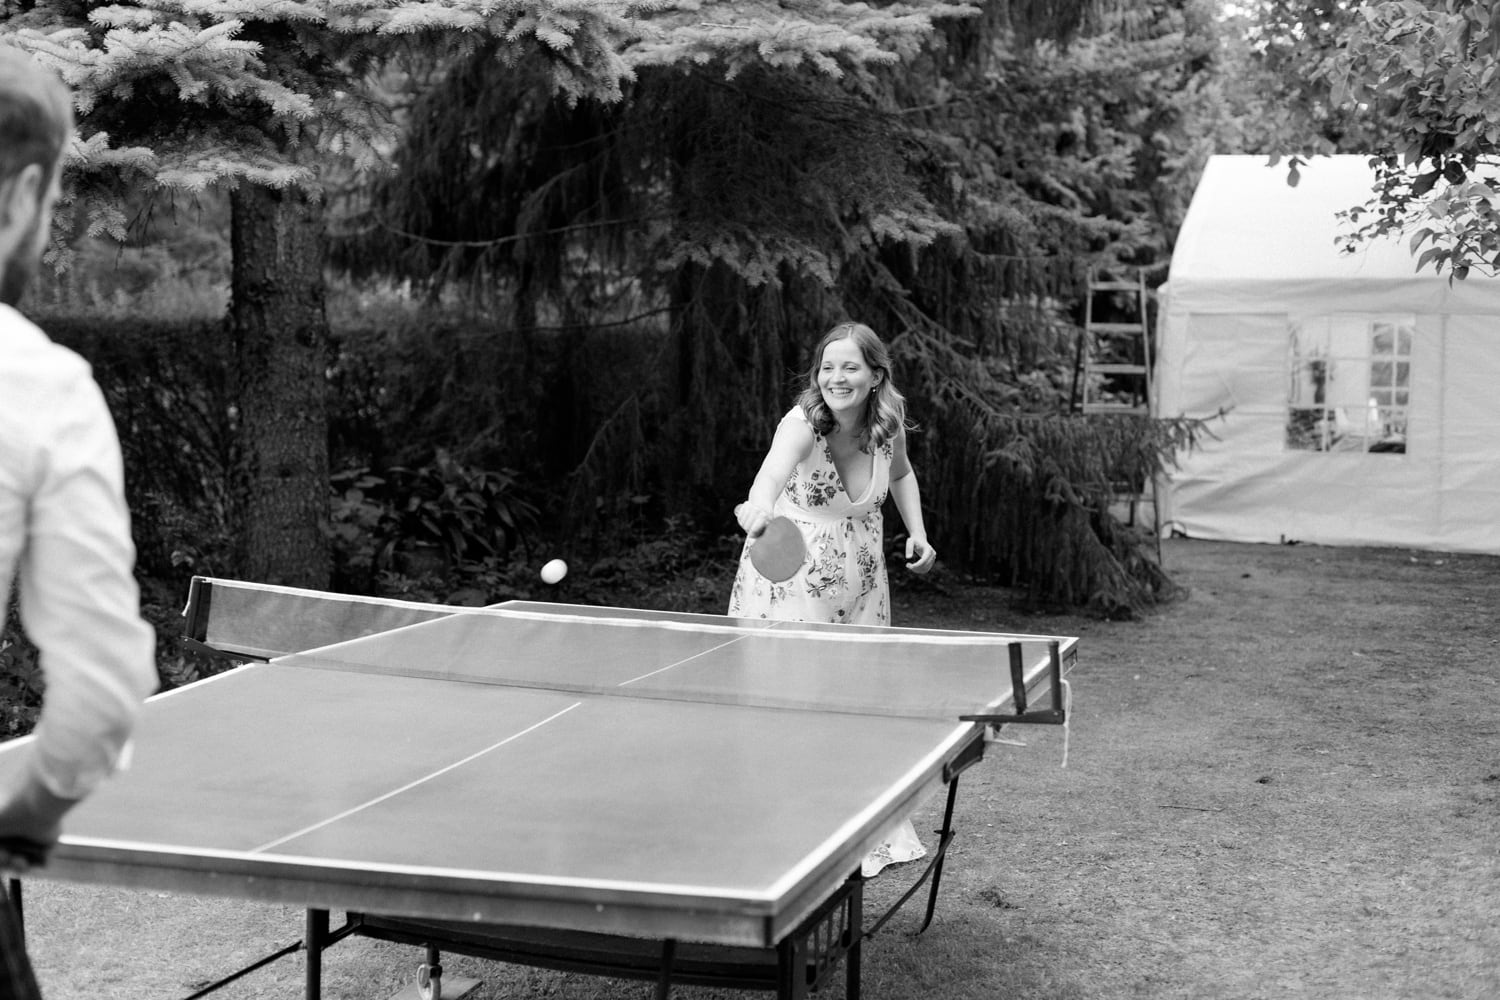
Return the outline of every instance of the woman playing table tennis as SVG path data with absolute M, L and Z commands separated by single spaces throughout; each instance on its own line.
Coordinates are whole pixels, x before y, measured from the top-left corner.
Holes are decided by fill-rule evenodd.
M 907 532 L 906 565 L 912 572 L 927 573 L 937 560 L 923 523 L 918 482 L 907 457 L 905 400 L 892 381 L 889 351 L 874 331 L 866 325 L 846 321 L 831 329 L 815 348 L 806 386 L 794 406 L 781 420 L 746 501 L 736 507 L 736 518 L 747 535 L 727 611 L 735 617 L 877 625 L 890 624 L 890 599 L 884 553 L 882 504 L 891 495 Z M 787 579 L 775 583 L 753 567 L 751 552 L 774 517 L 786 517 L 798 528 L 806 555 L 799 569 Z M 864 874 L 873 875 L 888 863 L 912 860 L 926 853 L 908 820 L 864 862 Z

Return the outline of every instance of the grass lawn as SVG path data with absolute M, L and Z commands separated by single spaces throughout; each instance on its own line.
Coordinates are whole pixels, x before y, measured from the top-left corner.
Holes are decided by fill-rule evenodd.
M 864 991 L 869 1000 L 1113 1000 L 1117 998 L 1317 998 L 1375 1000 L 1500 998 L 1500 559 L 1396 550 L 1236 545 L 1177 540 L 1163 544 L 1167 569 L 1189 591 L 1183 599 L 1137 622 L 1017 612 L 1007 592 L 942 576 L 895 594 L 897 624 L 1080 635 L 1066 768 L 1063 732 L 1050 728 L 1010 729 L 1026 746 L 996 746 L 984 763 L 964 774 L 957 827 L 936 921 L 917 938 L 918 906 L 900 915 L 864 949 Z M 48 1000 L 156 1000 L 178 996 L 301 936 L 301 912 L 292 908 L 30 881 L 26 884 L 27 923 L 34 957 Z M 384 1000 L 410 983 L 419 950 L 351 939 L 326 954 L 324 997 L 332 1000 Z M 645 997 L 648 985 L 502 966 L 452 956 L 447 971 L 484 980 L 473 999 Z M 301 959 L 289 957 L 216 994 L 226 1000 L 300 997 Z M 681 1000 L 752 995 L 679 987 Z M 918 830 L 937 826 L 939 800 Z M 893 891 L 896 872 L 872 891 Z

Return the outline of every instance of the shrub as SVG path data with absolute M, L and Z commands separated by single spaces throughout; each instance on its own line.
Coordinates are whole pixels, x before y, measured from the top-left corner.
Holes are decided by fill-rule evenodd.
M 43 688 L 38 652 L 19 626 L 15 597 L 11 596 L 4 627 L 0 632 L 0 740 L 31 732 L 41 705 Z
M 379 574 L 392 572 L 411 577 L 429 576 L 468 578 L 500 572 L 515 551 L 525 547 L 527 534 L 537 526 L 538 508 L 525 497 L 512 469 L 487 470 L 461 464 L 441 449 L 431 462 L 416 468 L 394 467 L 381 476 L 364 467 L 334 475 L 331 524 L 336 577 L 342 585 L 366 590 Z
M 221 321 L 171 321 L 138 318 L 125 327 L 118 318 L 50 316 L 43 321 L 49 335 L 88 360 L 111 411 L 119 436 L 126 474 L 126 490 L 141 574 L 184 583 L 191 573 L 231 574 L 230 476 L 236 453 L 236 420 L 229 398 L 230 346 Z

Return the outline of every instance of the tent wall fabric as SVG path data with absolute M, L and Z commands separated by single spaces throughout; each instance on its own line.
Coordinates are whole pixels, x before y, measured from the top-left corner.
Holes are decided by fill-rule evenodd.
M 1288 186 L 1286 164 L 1273 167 L 1261 156 L 1211 156 L 1179 234 L 1167 283 L 1159 290 L 1155 414 L 1206 418 L 1208 433 L 1168 476 L 1160 495 L 1164 529 L 1199 538 L 1239 541 L 1395 546 L 1444 551 L 1500 553 L 1500 280 L 1471 271 L 1463 282 L 1417 269 L 1405 239 L 1391 239 L 1344 254 L 1335 240 L 1347 227 L 1335 215 L 1368 199 L 1375 179 L 1365 156 L 1318 157 L 1302 168 L 1298 186 Z

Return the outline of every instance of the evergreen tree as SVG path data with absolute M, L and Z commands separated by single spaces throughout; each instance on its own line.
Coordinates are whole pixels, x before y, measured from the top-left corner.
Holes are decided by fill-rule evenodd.
M 1175 98 L 1194 78 L 1194 60 L 1214 29 L 1201 4 L 1160 3 L 1143 13 L 1094 6 L 989 4 L 982 11 L 946 4 L 857 5 L 807 0 L 795 4 L 706 5 L 698 15 L 656 17 L 657 32 L 623 49 L 636 77 L 617 106 L 557 103 L 524 63 L 502 68 L 481 54 L 459 66 L 415 106 L 393 175 L 373 193 L 340 242 L 339 259 L 354 273 L 398 274 L 440 288 L 455 279 L 496 296 L 521 334 L 551 316 L 571 325 L 664 315 L 674 346 L 661 383 L 636 388 L 575 473 L 580 498 L 652 482 L 675 492 L 673 509 L 727 510 L 752 473 L 809 345 L 840 317 L 864 318 L 890 337 L 926 432 L 913 438 L 948 556 L 958 565 L 1027 583 L 1039 597 L 1124 609 L 1150 602 L 1167 586 L 1144 541 L 1107 514 L 1112 484 L 1150 477 L 1191 435 L 1191 427 L 1140 420 L 1083 419 L 1066 413 L 1076 328 L 1070 314 L 1089 267 L 1145 267 L 1166 259 L 1168 202 L 1182 188 L 1156 147 L 1179 123 Z M 600 459 L 631 455 L 622 469 Z
M 227 186 L 232 198 L 233 298 L 227 325 L 235 347 L 238 384 L 234 397 L 242 440 L 237 490 L 241 573 L 256 580 L 316 586 L 327 584 L 330 563 L 322 527 L 327 519 L 328 470 L 324 372 L 326 368 L 324 181 L 328 170 L 372 166 L 395 135 L 374 90 L 378 68 L 421 46 L 457 55 L 483 46 L 492 58 L 510 59 L 528 51 L 554 88 L 573 100 L 587 95 L 614 100 L 630 70 L 619 57 L 620 42 L 638 29 L 637 15 L 665 4 L 575 0 L 345 0 L 339 3 L 157 0 L 102 5 L 71 0 L 8 0 L 0 10 L 0 40 L 17 45 L 58 70 L 75 91 L 81 131 L 67 164 L 70 190 L 79 198 L 89 232 L 124 236 L 121 191 L 145 186 L 165 196 Z M 54 247 L 54 260 L 66 265 L 65 248 Z

